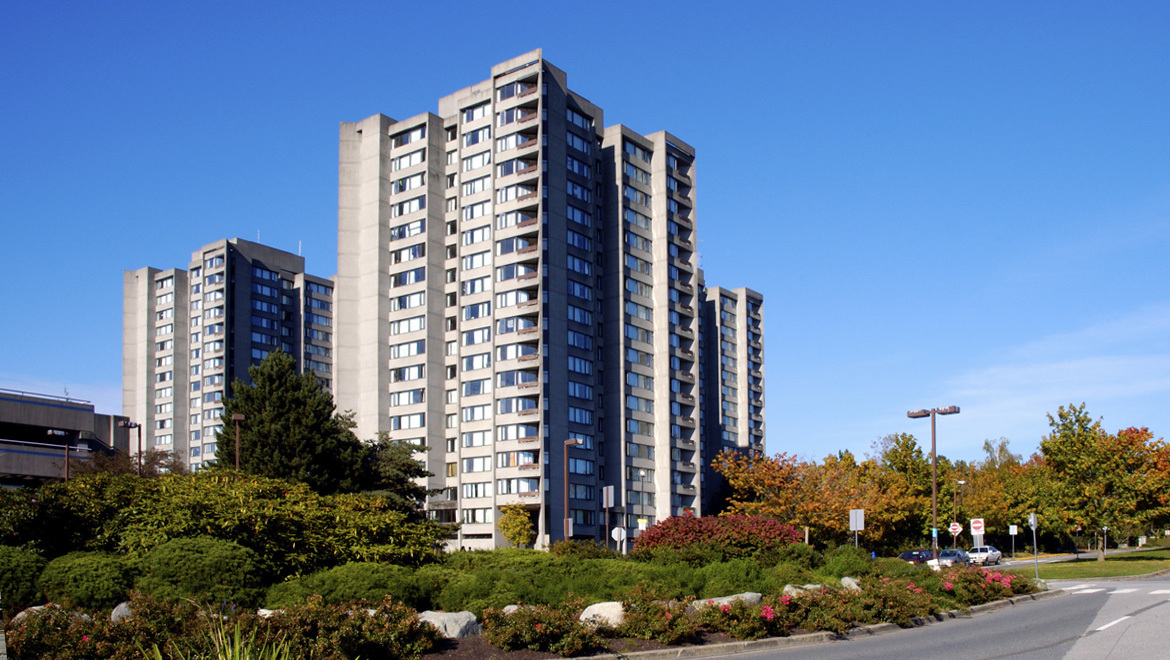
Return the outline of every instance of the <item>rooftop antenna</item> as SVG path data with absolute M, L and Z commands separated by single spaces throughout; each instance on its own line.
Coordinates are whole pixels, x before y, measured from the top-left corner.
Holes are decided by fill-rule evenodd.
M 260 243 L 260 231 L 261 230 L 257 229 L 257 243 Z
M 298 256 L 302 256 L 301 249 L 302 251 L 302 241 L 298 239 L 298 250 L 297 254 Z

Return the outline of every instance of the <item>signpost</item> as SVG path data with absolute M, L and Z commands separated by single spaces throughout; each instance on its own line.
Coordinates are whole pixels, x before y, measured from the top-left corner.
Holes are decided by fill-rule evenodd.
M 627 536 L 627 532 L 624 526 L 618 526 L 613 529 L 610 535 L 618 546 L 618 548 L 624 556 L 625 553 L 625 540 Z
M 615 491 L 613 485 L 609 485 L 602 488 L 602 504 L 605 509 L 605 516 L 606 538 L 608 539 L 610 532 L 609 533 L 610 519 L 610 507 L 615 505 L 614 499 Z
M 1014 524 L 1009 526 L 1009 533 L 1012 538 L 1012 557 L 1013 561 L 1016 559 L 1014 549 L 1015 537 L 1018 532 L 1018 526 Z
M 852 509 L 849 513 L 849 530 L 855 532 L 855 548 L 858 547 L 858 532 L 864 529 L 864 509 Z
M 983 537 L 985 529 L 984 524 L 984 520 L 980 518 L 981 519 L 972 519 L 969 521 L 971 533 L 973 537 L 973 546 L 983 546 Z
M 1036 579 L 1039 580 L 1038 565 L 1038 551 L 1036 530 L 1038 525 L 1036 514 L 1033 512 L 1029 514 L 1029 525 L 1033 532 L 1033 539 L 1035 562 L 1035 571 Z
M 952 548 L 957 547 L 957 536 L 962 533 L 963 529 L 962 525 L 957 522 L 952 522 L 949 527 L 949 530 L 953 537 Z

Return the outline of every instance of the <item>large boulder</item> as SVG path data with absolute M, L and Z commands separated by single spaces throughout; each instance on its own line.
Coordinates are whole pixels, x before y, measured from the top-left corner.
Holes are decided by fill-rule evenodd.
M 110 617 L 112 622 L 118 623 L 129 620 L 133 617 L 133 613 L 130 608 L 128 600 L 118 604 L 113 610 Z
M 791 597 L 795 597 L 808 591 L 819 591 L 825 589 L 824 585 L 818 584 L 794 585 L 789 584 L 785 586 L 782 592 L 783 594 Z
M 750 606 L 759 605 L 762 601 L 762 594 L 754 592 L 746 592 L 729 596 L 699 600 L 694 601 L 688 605 L 687 612 L 692 613 L 708 607 L 719 607 L 726 604 L 728 605 L 735 601 L 741 601 Z
M 612 627 L 620 626 L 624 620 L 624 614 L 621 602 L 611 601 L 593 604 L 586 608 L 580 615 L 579 620 L 592 625 L 602 625 Z
M 452 612 L 441 612 L 428 610 L 419 614 L 420 621 L 432 624 L 445 638 L 463 638 L 481 635 L 482 629 L 474 614 L 470 611 Z
M 859 582 L 857 579 L 850 577 L 841 577 L 841 583 L 843 588 L 850 591 L 860 592 L 862 590 Z

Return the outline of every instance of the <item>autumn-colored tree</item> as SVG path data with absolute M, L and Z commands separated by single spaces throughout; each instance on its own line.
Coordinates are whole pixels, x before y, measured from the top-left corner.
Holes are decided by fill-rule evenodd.
M 1107 526 L 1115 530 L 1139 526 L 1165 513 L 1164 492 L 1168 483 L 1164 472 L 1158 472 L 1158 465 L 1165 460 L 1166 445 L 1160 440 L 1154 441 L 1148 429 L 1128 428 L 1115 435 L 1104 432 L 1099 421 L 1094 421 L 1082 405 L 1059 408 L 1056 416 L 1049 415 L 1051 431 L 1041 442 L 1041 450 L 1054 481 L 1058 514 L 1069 529 L 1077 525 L 1095 531 Z M 1098 559 L 1104 560 L 1103 546 Z
M 531 516 L 527 508 L 523 504 L 516 503 L 499 507 L 501 512 L 496 524 L 504 538 L 514 546 L 523 548 L 532 544 L 536 537 Z

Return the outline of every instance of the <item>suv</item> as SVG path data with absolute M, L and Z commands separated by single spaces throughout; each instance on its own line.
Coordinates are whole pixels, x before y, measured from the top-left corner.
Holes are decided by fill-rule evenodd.
M 967 552 L 973 564 L 987 565 L 991 564 L 998 565 L 1002 558 L 1002 552 L 991 546 L 978 546 L 970 548 Z

